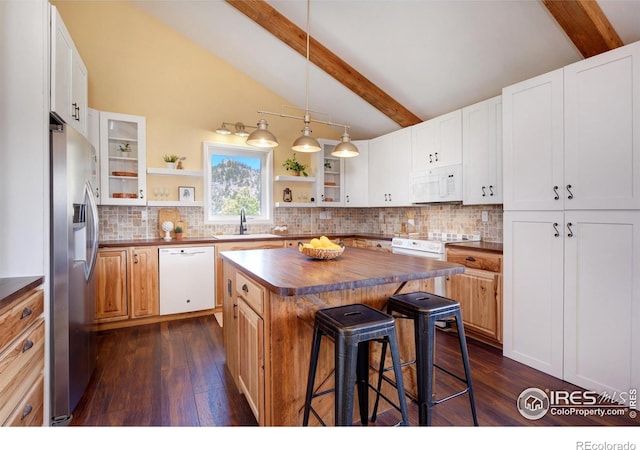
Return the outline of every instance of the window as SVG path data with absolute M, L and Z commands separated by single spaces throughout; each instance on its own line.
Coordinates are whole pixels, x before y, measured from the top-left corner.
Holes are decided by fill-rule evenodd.
M 244 206 L 248 223 L 272 223 L 273 212 L 272 187 L 272 163 L 273 153 L 272 149 L 265 149 L 228 144 L 204 142 L 205 192 L 205 223 L 236 223 L 239 219 L 240 211 Z

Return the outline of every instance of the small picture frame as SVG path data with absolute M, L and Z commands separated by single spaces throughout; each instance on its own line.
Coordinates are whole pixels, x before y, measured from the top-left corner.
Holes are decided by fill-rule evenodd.
M 180 202 L 190 202 L 190 203 L 195 201 L 195 187 L 183 186 L 179 186 L 179 195 L 178 197 Z

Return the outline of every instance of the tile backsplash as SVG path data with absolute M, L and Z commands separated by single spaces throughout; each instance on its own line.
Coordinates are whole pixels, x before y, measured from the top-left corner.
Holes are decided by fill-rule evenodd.
M 351 233 L 391 235 L 403 231 L 403 223 L 406 231 L 414 231 L 422 235 L 432 232 L 475 234 L 480 235 L 483 241 L 502 242 L 503 232 L 502 224 L 503 212 L 502 205 L 463 206 L 459 204 L 434 204 L 408 207 L 380 208 L 274 208 L 274 225 L 248 224 L 248 233 L 270 233 L 275 225 L 286 225 L 290 234 L 316 234 Z M 158 215 L 159 207 L 150 207 L 100 206 L 100 241 L 139 239 L 153 239 L 162 235 L 158 230 Z M 232 234 L 238 232 L 239 224 L 213 225 L 204 223 L 203 207 L 177 207 L 181 217 L 186 223 L 186 237 L 208 237 L 217 234 Z M 487 222 L 482 221 L 483 210 L 487 212 Z

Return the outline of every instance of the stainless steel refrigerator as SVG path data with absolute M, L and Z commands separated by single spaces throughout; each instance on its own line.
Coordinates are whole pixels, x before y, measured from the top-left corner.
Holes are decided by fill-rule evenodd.
M 50 130 L 51 234 L 50 238 L 51 272 L 50 284 L 51 300 L 50 354 L 51 382 L 51 425 L 66 425 L 71 421 L 73 412 L 86 388 L 95 368 L 97 351 L 96 331 L 92 324 L 95 307 L 95 281 L 93 276 L 98 244 L 98 213 L 91 180 L 96 172 L 97 157 L 95 148 L 79 133 L 65 124 L 58 123 L 52 115 Z

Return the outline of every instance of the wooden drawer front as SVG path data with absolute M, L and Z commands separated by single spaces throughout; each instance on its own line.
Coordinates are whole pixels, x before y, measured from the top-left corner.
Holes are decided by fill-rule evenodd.
M 446 258 L 448 262 L 456 263 L 464 265 L 470 268 L 485 270 L 498 273 L 502 273 L 502 255 L 490 253 L 470 251 L 464 251 L 456 249 L 448 249 Z
M 19 338 L 0 355 L 0 423 L 4 423 L 9 416 L 27 393 L 37 378 L 42 372 L 44 365 L 44 320 L 40 321 Z
M 0 316 L 0 355 L 7 345 L 11 343 L 15 337 L 19 335 L 30 326 L 37 321 L 43 312 L 44 304 L 43 300 L 44 296 L 43 290 L 37 289 L 26 294 L 23 299 L 17 302 L 13 307 L 9 309 Z
M 42 426 L 44 423 L 43 416 L 44 410 L 43 406 L 44 392 L 44 376 L 41 374 L 29 391 L 8 419 L 4 426 Z
M 258 313 L 262 315 L 264 311 L 264 289 L 256 283 L 239 273 L 236 273 L 236 292 Z

